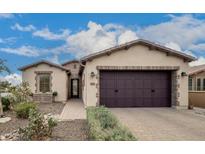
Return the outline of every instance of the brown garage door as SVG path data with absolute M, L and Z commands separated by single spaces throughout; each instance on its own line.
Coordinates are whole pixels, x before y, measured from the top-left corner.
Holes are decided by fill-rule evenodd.
M 100 71 L 100 104 L 109 107 L 171 107 L 171 76 L 170 72 L 164 71 Z

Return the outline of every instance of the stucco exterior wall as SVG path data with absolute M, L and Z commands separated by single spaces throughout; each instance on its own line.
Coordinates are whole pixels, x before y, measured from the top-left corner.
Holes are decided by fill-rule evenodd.
M 138 45 L 130 47 L 128 50 L 121 50 L 117 52 L 111 53 L 111 55 L 106 55 L 96 58 L 91 61 L 87 61 L 86 64 L 83 74 L 85 77 L 85 84 L 83 92 L 83 100 L 86 106 L 95 106 L 98 102 L 99 92 L 98 94 L 99 78 L 99 72 L 96 67 L 99 66 L 178 66 L 179 68 L 176 73 L 177 77 L 177 101 L 177 105 L 187 107 L 188 105 L 188 77 L 186 76 L 182 77 L 180 72 L 188 72 L 188 63 L 184 61 L 184 59 L 175 56 L 169 55 L 168 55 L 164 52 L 153 50 L 149 50 L 149 48 L 145 46 L 139 45 Z M 91 71 L 92 72 L 96 73 L 96 77 L 92 78 L 90 76 Z
M 189 105 L 196 107 L 198 107 L 205 108 L 205 91 L 190 91 L 189 94 Z
M 32 93 L 36 93 L 36 81 L 35 76 L 36 78 L 36 73 L 34 72 L 39 71 L 52 72 L 51 75 L 52 76 L 51 83 L 51 90 L 52 92 L 57 91 L 59 96 L 55 97 L 55 101 L 66 101 L 67 99 L 67 76 L 66 72 L 62 70 L 55 67 L 52 67 L 46 64 L 39 64 L 38 66 L 29 68 L 23 71 L 22 74 L 22 80 L 28 82 L 31 89 Z

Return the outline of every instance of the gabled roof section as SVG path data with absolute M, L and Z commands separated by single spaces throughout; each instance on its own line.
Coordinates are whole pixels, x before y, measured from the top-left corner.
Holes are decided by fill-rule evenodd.
M 79 61 L 75 59 L 73 60 L 71 60 L 63 63 L 60 65 L 64 66 L 68 64 L 75 63 L 79 63 Z
M 68 69 L 60 65 L 44 60 L 39 61 L 28 65 L 26 65 L 24 66 L 19 68 L 20 71 L 23 71 L 29 68 L 34 67 L 41 64 L 46 64 L 51 66 L 54 67 L 58 68 L 65 71 L 70 71 Z
M 196 58 L 187 54 L 183 53 L 179 51 L 174 50 L 170 48 L 157 44 L 153 42 L 151 42 L 147 40 L 141 39 L 137 39 L 139 40 L 136 40 L 119 45 L 102 51 L 91 54 L 80 59 L 82 62 L 86 62 L 87 60 L 91 60 L 97 57 L 111 53 L 117 51 L 124 49 L 127 49 L 135 45 L 143 45 L 147 46 L 151 49 L 154 49 L 162 51 L 168 53 L 168 54 L 176 56 L 181 58 L 189 62 L 196 60 Z
M 188 74 L 191 75 L 200 73 L 205 71 L 205 64 L 203 65 L 201 65 L 190 67 Z

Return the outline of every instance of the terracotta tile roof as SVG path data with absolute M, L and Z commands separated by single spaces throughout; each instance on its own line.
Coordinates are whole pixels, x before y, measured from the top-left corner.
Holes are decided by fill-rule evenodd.
M 205 64 L 203 65 L 201 65 L 190 67 L 188 74 L 190 75 L 197 74 L 201 72 L 204 72 L 205 70 Z
M 95 58 L 103 55 L 108 54 L 112 52 L 121 50 L 122 49 L 128 49 L 130 47 L 134 45 L 141 44 L 139 45 L 144 45 L 157 50 L 163 51 L 172 55 L 174 55 L 182 58 L 188 61 L 189 62 L 196 60 L 196 58 L 189 55 L 181 52 L 179 51 L 174 50 L 164 46 L 157 44 L 153 42 L 151 42 L 147 40 L 141 39 L 137 39 L 139 40 L 136 40 L 119 45 L 111 48 L 94 53 L 84 57 L 80 59 L 83 63 L 84 62 L 88 60 L 91 60 Z
M 46 64 L 51 66 L 54 67 L 61 69 L 65 71 L 70 71 L 68 69 L 60 65 L 44 60 L 42 60 L 25 66 L 19 68 L 20 71 L 23 71 L 29 68 L 36 66 L 40 64 Z
M 62 66 L 72 63 L 76 63 L 80 61 L 75 59 L 73 60 L 72 60 L 65 62 L 61 64 Z

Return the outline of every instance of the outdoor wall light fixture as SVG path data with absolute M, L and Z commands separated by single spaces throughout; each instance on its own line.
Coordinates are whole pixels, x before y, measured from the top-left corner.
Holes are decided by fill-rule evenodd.
M 181 76 L 183 77 L 184 76 L 188 76 L 186 72 L 181 72 Z
M 90 76 L 91 78 L 95 77 L 95 73 L 93 72 L 91 72 Z

